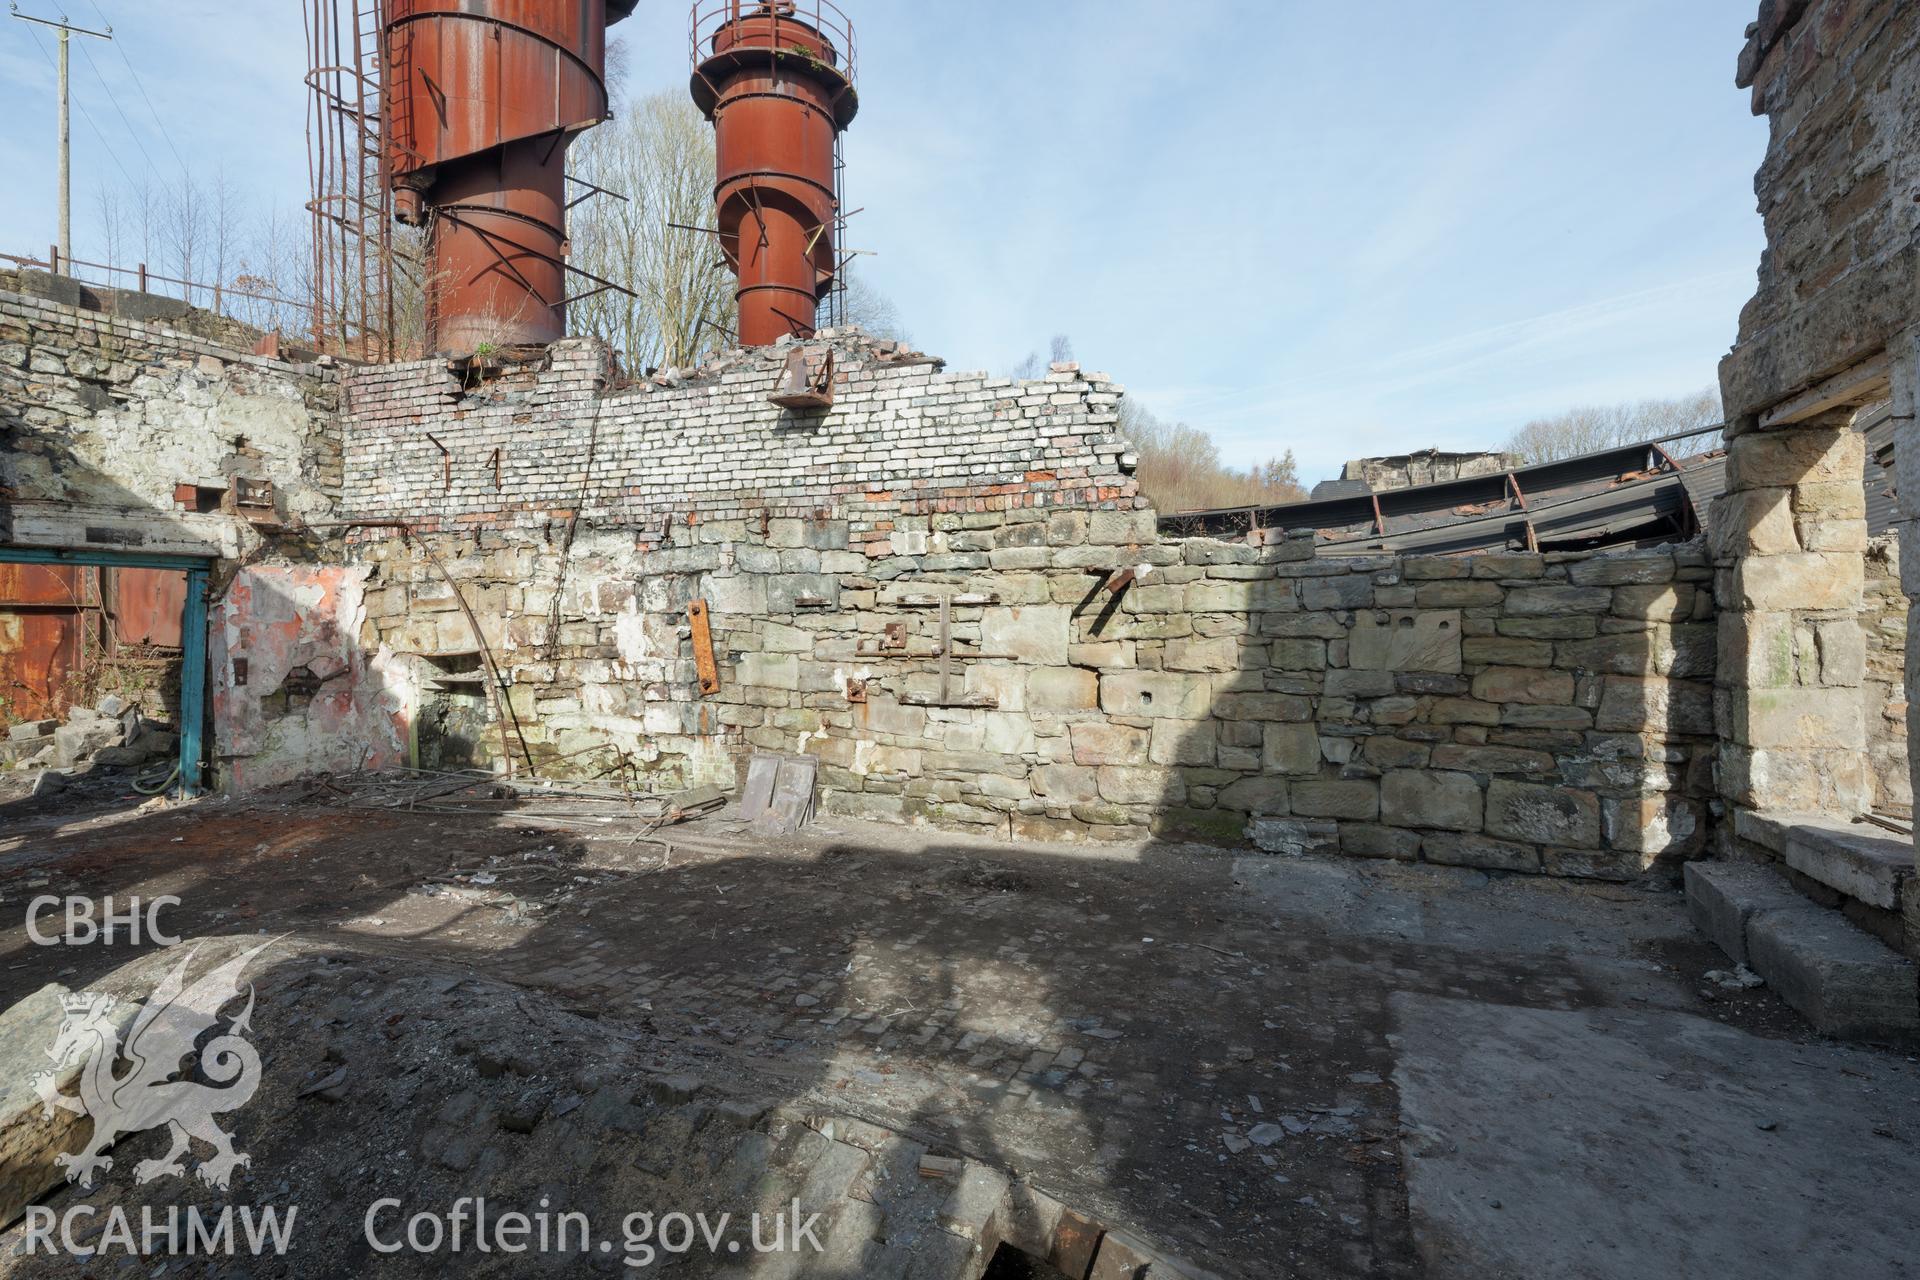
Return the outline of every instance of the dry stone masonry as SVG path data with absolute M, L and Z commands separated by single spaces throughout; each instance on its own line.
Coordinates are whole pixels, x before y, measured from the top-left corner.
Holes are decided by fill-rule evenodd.
M 1867 760 L 1875 809 L 1910 819 L 1912 815 L 1912 780 L 1907 738 L 1907 700 L 1904 677 L 1909 604 L 1901 587 L 1898 537 L 1884 535 L 1871 539 L 1866 557 L 1861 626 L 1864 655 L 1863 659 L 1862 710 L 1867 737 Z
M 1862 698 L 1866 645 L 1859 633 L 1864 600 L 1867 541 L 1860 473 L 1864 442 L 1856 427 L 1865 409 L 1891 400 L 1902 493 L 1920 492 L 1912 467 L 1913 387 L 1920 317 L 1920 112 L 1920 10 L 1888 0 L 1768 0 L 1750 31 L 1737 76 L 1772 126 L 1768 153 L 1755 182 L 1768 239 L 1755 296 L 1742 313 L 1738 343 L 1721 367 L 1721 384 L 1729 425 L 1728 495 L 1716 520 L 1723 610 L 1723 788 L 1732 805 L 1756 811 L 1861 813 L 1877 791 Z
M 1697 545 L 1628 555 L 1316 560 L 1309 538 L 1267 547 L 1203 540 L 1165 542 L 1118 464 L 1117 387 L 1064 364 L 1037 384 L 942 372 L 925 358 L 845 334 L 834 342 L 842 382 L 832 411 L 808 421 L 765 403 L 783 353 L 747 353 L 696 375 L 609 393 L 597 347 L 562 343 L 547 366 L 472 384 L 442 362 L 362 371 L 348 379 L 347 514 L 416 518 L 465 592 L 510 683 L 508 748 L 546 769 L 602 770 L 624 755 L 676 784 L 731 780 L 746 750 L 806 751 L 823 759 L 827 806 L 840 812 L 1032 838 L 1129 838 L 1150 830 L 1258 842 L 1267 847 L 1581 875 L 1632 876 L 1672 863 L 1704 843 L 1711 786 L 1714 620 L 1707 555 Z M 413 542 L 370 529 L 353 553 L 370 567 L 362 644 L 450 671 L 478 651 L 459 603 Z M 695 600 L 709 607 L 721 688 L 702 696 L 686 612 Z M 498 756 L 498 736 L 468 735 L 483 756 Z
M 1719 671 L 1720 786 L 1728 813 L 1717 828 L 1719 851 L 1745 866 L 1689 868 L 1687 890 L 1708 933 L 1828 1034 L 1911 1040 L 1920 1030 L 1920 990 L 1911 956 L 1920 955 L 1920 907 L 1911 837 L 1886 830 L 1870 810 L 1911 814 L 1911 762 L 1897 717 L 1912 718 L 1912 701 L 1891 680 L 1915 651 L 1912 615 L 1897 593 L 1920 590 L 1909 567 L 1898 590 L 1891 579 L 1914 560 L 1912 519 L 1900 521 L 1901 549 L 1869 543 L 1862 470 L 1865 424 L 1886 414 L 1903 505 L 1920 489 L 1912 448 L 1920 278 L 1920 9 L 1890 0 L 1765 0 L 1740 60 L 1738 78 L 1771 123 L 1769 149 L 1755 184 L 1768 238 L 1755 296 L 1742 313 L 1738 343 L 1720 367 L 1728 437 L 1727 492 L 1713 513 L 1721 644 Z

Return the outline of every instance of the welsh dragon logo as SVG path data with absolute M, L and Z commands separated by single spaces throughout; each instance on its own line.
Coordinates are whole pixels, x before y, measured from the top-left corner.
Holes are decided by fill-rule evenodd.
M 147 1000 L 122 1041 L 113 1015 L 119 1003 L 111 996 L 86 992 L 62 997 L 64 1019 L 49 1053 L 56 1069 L 35 1074 L 33 1083 L 48 1118 L 58 1109 L 91 1118 L 92 1134 L 81 1152 L 55 1156 L 69 1180 L 90 1190 L 98 1173 L 113 1166 L 106 1152 L 119 1138 L 166 1124 L 173 1143 L 164 1157 L 135 1165 L 135 1181 L 141 1184 L 164 1175 L 183 1175 L 193 1137 L 213 1148 L 215 1155 L 197 1165 L 196 1176 L 209 1186 L 226 1189 L 236 1168 L 250 1163 L 250 1156 L 233 1149 L 232 1137 L 214 1122 L 215 1113 L 235 1111 L 253 1098 L 262 1074 L 257 1052 L 246 1039 L 255 999 L 248 984 L 246 1007 L 198 1052 L 200 1080 L 173 1078 L 184 1073 L 183 1061 L 195 1055 L 195 1041 L 220 1022 L 219 1010 L 239 996 L 241 972 L 270 942 L 236 956 L 188 985 L 186 975 L 195 953 L 191 949 Z M 77 1096 L 60 1093 L 57 1074 L 77 1060 L 82 1061 Z

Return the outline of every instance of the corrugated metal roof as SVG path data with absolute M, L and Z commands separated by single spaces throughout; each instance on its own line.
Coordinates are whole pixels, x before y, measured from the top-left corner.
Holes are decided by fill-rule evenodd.
M 1714 501 L 1726 491 L 1726 455 L 1722 448 L 1678 458 L 1652 444 L 1636 444 L 1501 473 L 1375 493 L 1342 493 L 1328 483 L 1316 488 L 1316 497 L 1303 502 L 1162 516 L 1161 529 L 1174 536 L 1233 535 L 1256 530 L 1315 531 L 1325 554 L 1362 554 L 1379 551 L 1418 551 L 1436 555 L 1523 548 L 1530 541 L 1554 548 L 1594 547 L 1677 540 L 1709 529 Z M 1859 424 L 1868 441 L 1862 478 L 1870 534 L 1887 533 L 1901 517 L 1891 461 L 1896 442 L 1890 403 L 1872 409 Z M 1658 443 L 1696 440 L 1719 427 Z
M 1379 550 L 1421 550 L 1437 554 L 1546 546 L 1571 548 L 1673 540 L 1690 536 L 1699 528 L 1685 476 L 1693 469 L 1710 466 L 1717 454 L 1677 461 L 1664 444 L 1701 440 L 1719 429 L 1711 428 L 1657 442 L 1644 442 L 1508 471 L 1374 493 L 1330 495 L 1295 503 L 1162 516 L 1161 529 L 1175 536 L 1234 536 L 1256 530 L 1314 531 L 1328 554 L 1356 554 Z
M 1877 455 L 1886 453 L 1891 464 L 1889 446 L 1896 444 L 1890 404 L 1883 404 L 1867 414 L 1859 426 L 1867 438 L 1862 480 L 1866 501 L 1866 518 L 1870 534 L 1879 535 L 1890 531 L 1901 517 L 1892 465 L 1882 466 Z M 1685 470 L 1683 479 L 1703 528 L 1710 525 L 1713 501 L 1725 493 L 1725 457 L 1716 454 L 1710 463 L 1695 466 L 1692 459 L 1681 460 Z
M 1898 447 L 1889 402 L 1871 412 L 1862 423 L 1867 439 L 1867 450 L 1863 478 L 1866 500 L 1866 516 L 1870 534 L 1888 533 L 1902 516 L 1892 466 L 1892 449 Z M 1882 453 L 1886 454 L 1888 465 L 1883 467 L 1877 458 Z
M 1714 511 L 1713 502 L 1724 494 L 1726 486 L 1726 459 L 1724 453 L 1717 453 L 1698 460 L 1699 465 L 1687 466 L 1680 477 L 1691 500 L 1698 525 L 1704 531 L 1710 530 Z

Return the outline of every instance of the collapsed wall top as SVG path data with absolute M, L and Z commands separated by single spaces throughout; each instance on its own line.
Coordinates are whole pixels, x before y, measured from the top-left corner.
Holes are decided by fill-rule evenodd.
M 565 157 L 571 140 L 609 115 L 604 71 L 607 24 L 629 16 L 638 0 L 391 0 L 384 36 L 387 161 L 399 221 L 427 227 L 430 243 L 426 289 L 430 349 L 465 354 L 485 345 L 545 344 L 564 335 L 566 298 Z
M 851 21 L 828 0 L 695 0 L 692 10 L 693 99 L 716 128 L 717 226 L 725 258 L 738 277 L 739 339 L 746 346 L 768 345 L 785 336 L 811 337 L 818 305 L 833 288 L 838 269 L 839 136 L 858 111 Z

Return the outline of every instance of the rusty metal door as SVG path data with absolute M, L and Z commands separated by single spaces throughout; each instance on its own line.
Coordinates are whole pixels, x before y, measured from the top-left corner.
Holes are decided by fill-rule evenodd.
M 0 563 L 0 724 L 63 716 L 67 709 L 68 680 L 81 663 L 84 576 L 94 571 L 80 567 L 8 563 Z

